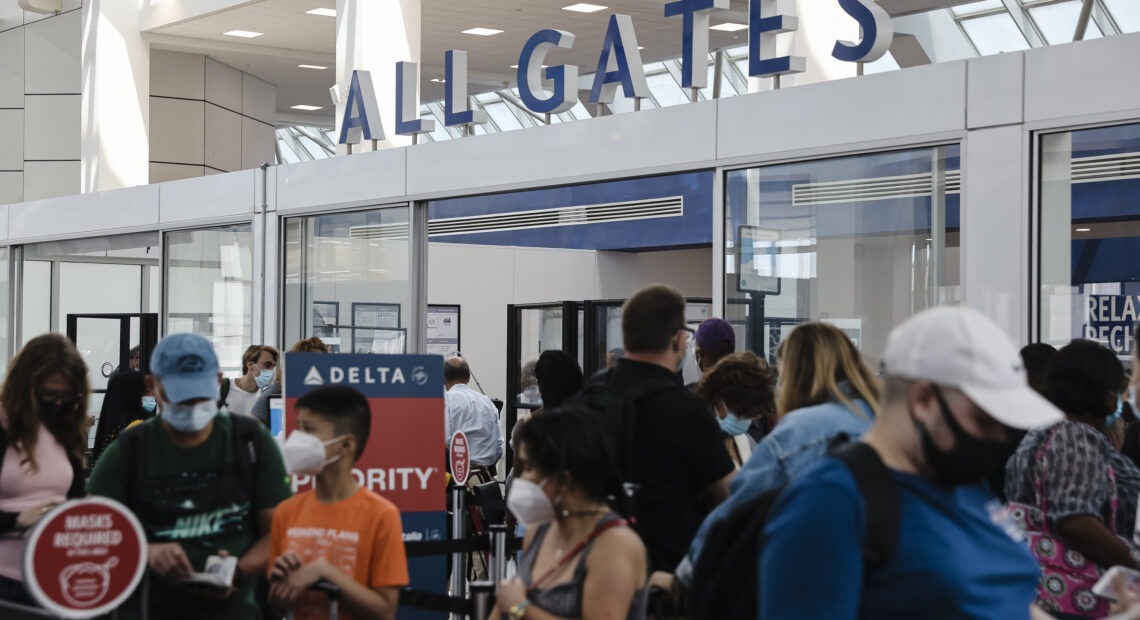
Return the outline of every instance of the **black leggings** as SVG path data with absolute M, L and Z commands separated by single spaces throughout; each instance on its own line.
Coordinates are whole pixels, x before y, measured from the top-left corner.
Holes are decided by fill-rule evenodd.
M 22 605 L 39 607 L 31 600 L 25 589 L 23 582 L 0 576 L 0 600 Z

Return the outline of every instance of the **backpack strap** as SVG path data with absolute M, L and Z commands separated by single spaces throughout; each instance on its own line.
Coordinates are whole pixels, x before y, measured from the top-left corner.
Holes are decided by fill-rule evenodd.
M 862 442 L 853 442 L 835 449 L 832 454 L 851 471 L 866 506 L 866 536 L 863 547 L 864 559 L 868 571 L 881 567 L 892 557 L 897 546 L 900 521 L 900 502 L 897 488 L 889 470 L 872 447 Z
M 259 435 L 262 431 L 262 426 L 260 421 L 250 416 L 231 413 L 233 450 L 235 450 L 234 459 L 243 483 L 250 491 L 251 507 L 253 499 L 253 492 L 257 487 L 257 466 L 260 457 L 259 448 Z M 257 520 L 255 515 L 255 529 L 257 526 Z
M 227 399 L 231 388 L 231 378 L 224 378 L 220 386 L 218 405 L 219 409 L 228 407 Z
M 628 483 L 632 483 L 634 469 L 633 464 L 634 442 L 639 414 L 638 402 L 648 396 L 673 387 L 678 387 L 676 381 L 670 378 L 660 377 L 644 381 L 635 385 L 623 394 L 616 394 L 610 402 L 606 415 L 611 420 L 616 420 L 620 422 L 621 433 L 620 440 L 625 452 L 625 466 L 622 473 Z M 611 370 L 606 374 L 606 382 L 609 382 Z
M 145 422 L 124 431 L 117 439 L 122 445 L 128 480 L 126 488 L 126 506 L 133 511 L 136 507 L 135 502 L 145 474 L 147 453 L 145 446 L 149 437 L 151 423 Z

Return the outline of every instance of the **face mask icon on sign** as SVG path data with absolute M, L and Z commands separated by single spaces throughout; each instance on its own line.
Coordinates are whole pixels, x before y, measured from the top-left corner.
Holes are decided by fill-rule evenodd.
M 76 607 L 92 607 L 100 604 L 108 592 L 111 582 L 110 570 L 118 564 L 118 558 L 112 557 L 102 564 L 98 564 L 91 562 L 84 562 L 69 566 L 62 571 L 59 577 L 62 596 L 70 604 Z

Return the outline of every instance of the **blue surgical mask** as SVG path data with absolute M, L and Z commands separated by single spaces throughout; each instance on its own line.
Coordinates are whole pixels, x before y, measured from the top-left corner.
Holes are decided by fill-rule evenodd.
M 163 419 L 173 428 L 177 431 L 187 433 L 198 432 L 206 428 L 218 413 L 218 407 L 215 400 L 206 400 L 193 405 L 186 405 L 163 402 L 161 413 Z
M 732 436 L 736 436 L 746 433 L 752 420 L 739 418 L 733 412 L 729 411 L 724 418 L 718 419 L 721 430 L 726 434 Z
M 260 389 L 264 389 L 273 382 L 275 371 L 272 369 L 263 369 L 255 379 L 257 384 Z
M 1114 412 L 1106 417 L 1104 426 L 1108 427 L 1115 423 L 1119 419 L 1121 418 L 1123 411 L 1123 401 L 1122 396 L 1118 395 L 1116 408 Z
M 155 411 L 157 404 L 157 399 L 153 396 L 142 396 L 141 403 L 142 407 L 146 412 L 151 413 Z

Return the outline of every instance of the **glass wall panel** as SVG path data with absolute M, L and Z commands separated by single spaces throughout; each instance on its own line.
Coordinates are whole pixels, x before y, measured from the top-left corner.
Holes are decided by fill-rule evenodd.
M 739 348 L 747 348 L 774 361 L 774 351 L 785 335 L 798 323 L 818 319 L 830 321 L 846 331 L 869 358 L 876 361 L 882 353 L 888 332 L 901 320 L 931 305 L 956 302 L 959 296 L 959 146 L 948 146 L 770 166 L 728 172 L 726 191 L 726 318 L 737 327 Z
M 1135 359 L 1132 332 L 1140 316 L 1140 182 L 1140 124 L 1043 135 L 1041 139 L 1039 203 L 1040 207 L 1040 317 L 1039 340 L 1060 347 L 1076 337 L 1098 340 L 1117 352 L 1123 361 Z
M 166 333 L 192 332 L 205 336 L 213 343 L 223 372 L 233 377 L 240 374 L 242 353 L 252 342 L 253 235 L 251 225 L 245 224 L 216 228 L 171 232 L 166 235 Z
M 11 315 L 9 311 L 9 267 L 10 261 L 8 247 L 0 247 L 0 326 L 4 327 L 0 331 L 0 377 L 6 370 L 6 365 L 8 360 L 9 332 L 7 328 L 11 319 Z
M 350 352 L 403 353 L 411 348 L 407 342 L 407 322 L 411 316 L 409 270 L 410 266 L 409 211 L 407 205 L 372 210 L 287 219 L 285 229 L 284 343 L 288 346 L 299 339 L 318 336 L 335 351 Z

